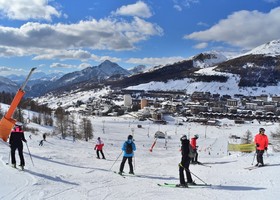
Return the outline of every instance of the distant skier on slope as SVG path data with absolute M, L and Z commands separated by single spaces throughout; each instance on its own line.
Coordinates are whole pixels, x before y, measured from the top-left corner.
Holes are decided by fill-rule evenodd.
M 254 166 L 262 167 L 260 166 L 264 166 L 263 157 L 264 150 L 265 151 L 267 151 L 268 143 L 268 139 L 267 135 L 264 134 L 265 130 L 264 128 L 260 128 L 259 131 L 259 133 L 255 136 L 254 141 L 256 145 L 257 160 L 257 164 Z
M 134 151 L 136 151 L 136 146 L 134 142 L 133 141 L 133 136 L 131 135 L 129 135 L 127 141 L 125 141 L 122 147 L 122 149 L 124 153 L 122 161 L 120 167 L 119 174 L 122 175 L 124 167 L 126 160 L 128 160 L 129 168 L 130 169 L 129 174 L 134 174 L 133 168 L 132 159 L 134 155 Z
M 188 187 L 188 183 L 189 184 L 195 185 L 195 183 L 193 182 L 191 174 L 189 168 L 190 163 L 191 159 L 189 156 L 190 146 L 189 140 L 188 140 L 186 135 L 182 135 L 181 139 L 180 137 L 181 145 L 181 152 L 182 156 L 181 161 L 179 164 L 179 172 L 180 184 L 177 185 L 177 187 Z M 187 183 L 185 182 L 184 171 L 186 172 L 187 182 Z
M 105 158 L 103 151 L 103 148 L 104 144 L 100 137 L 98 137 L 96 143 L 95 148 L 94 146 L 94 150 L 96 150 L 97 158 L 100 159 L 99 152 L 101 153 L 102 157 L 102 159 L 106 159 Z
M 13 167 L 16 168 L 16 164 L 15 151 L 18 150 L 18 152 L 20 159 L 20 165 L 22 169 L 24 169 L 25 163 L 24 157 L 23 154 L 23 145 L 22 141 L 27 142 L 24 136 L 24 131 L 23 133 L 22 126 L 17 124 L 16 124 L 10 135 L 9 143 L 11 148 L 11 162 Z
M 197 147 L 198 147 L 196 142 L 199 137 L 198 134 L 195 134 L 194 137 L 191 138 L 191 140 L 190 144 L 192 147 L 195 153 L 195 156 L 191 159 L 191 163 L 196 164 L 200 164 L 200 162 L 198 162 L 198 156 Z

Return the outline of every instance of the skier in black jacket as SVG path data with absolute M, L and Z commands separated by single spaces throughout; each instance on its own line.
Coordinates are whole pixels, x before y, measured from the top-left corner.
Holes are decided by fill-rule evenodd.
M 11 155 L 12 165 L 15 169 L 16 167 L 16 165 L 15 152 L 17 148 L 20 159 L 20 165 L 22 169 L 24 168 L 25 164 L 23 153 L 23 145 L 22 141 L 27 142 L 24 136 L 24 133 L 22 129 L 21 125 L 15 125 L 15 126 L 10 135 L 9 143 L 11 148 Z
M 192 184 L 193 185 L 195 184 L 192 179 L 191 174 L 189 170 L 189 167 L 191 159 L 188 154 L 189 154 L 189 140 L 188 140 L 186 135 L 184 135 L 180 138 L 181 142 L 181 152 L 182 156 L 181 161 L 179 165 L 179 172 L 180 184 L 177 185 L 177 187 L 188 187 L 188 184 Z M 187 182 L 186 184 L 184 176 L 184 171 L 186 172 Z

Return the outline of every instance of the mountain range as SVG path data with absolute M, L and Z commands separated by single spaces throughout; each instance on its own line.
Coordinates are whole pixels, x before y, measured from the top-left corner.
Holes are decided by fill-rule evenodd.
M 221 53 L 215 52 L 209 52 L 201 53 L 185 60 L 171 64 L 156 66 L 149 68 L 142 65 L 136 67 L 129 70 L 124 69 L 117 64 L 107 60 L 99 65 L 86 68 L 82 70 L 66 74 L 53 74 L 48 76 L 43 74 L 32 75 L 32 79 L 28 82 L 27 95 L 33 97 L 38 97 L 48 93 L 63 92 L 73 90 L 89 90 L 98 87 L 102 87 L 108 85 L 114 88 L 132 88 L 137 89 L 141 85 L 156 83 L 164 83 L 184 80 L 187 84 L 184 90 L 188 90 L 187 85 L 195 84 L 200 86 L 204 84 L 205 86 L 215 82 L 221 85 L 228 84 L 229 79 L 236 79 L 236 91 L 241 88 L 250 87 L 261 87 L 278 86 L 280 81 L 280 40 L 274 40 L 255 48 L 250 51 L 233 58 L 228 58 Z M 3 91 L 15 92 L 24 79 L 24 78 L 16 76 L 9 76 L 13 81 L 4 79 L 0 77 L 0 90 Z M 175 87 L 171 89 L 173 90 L 177 88 Z M 182 89 L 180 86 L 177 89 Z

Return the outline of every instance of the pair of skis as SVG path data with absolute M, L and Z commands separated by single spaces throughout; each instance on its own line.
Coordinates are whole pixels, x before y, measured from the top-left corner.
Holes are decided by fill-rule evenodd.
M 139 175 L 126 173 L 124 172 L 121 174 L 118 173 L 120 172 L 114 171 L 114 173 L 119 175 L 123 177 L 123 178 L 130 177 L 142 177 Z
M 269 164 L 266 164 L 262 166 L 253 166 L 243 168 L 246 169 L 250 171 L 256 169 L 264 167 L 268 165 Z
M 165 183 L 163 184 L 157 184 L 158 186 L 163 187 L 178 188 L 187 188 L 202 187 L 210 187 L 213 185 L 209 184 L 194 184 L 196 185 L 192 184 L 188 184 L 188 185 L 187 187 L 183 187 L 178 184 L 170 183 Z

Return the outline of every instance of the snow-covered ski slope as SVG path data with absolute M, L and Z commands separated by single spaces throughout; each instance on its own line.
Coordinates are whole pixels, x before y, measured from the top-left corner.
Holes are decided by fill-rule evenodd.
M 185 123 L 181 126 L 175 126 L 176 119 L 169 121 L 167 125 L 157 125 L 147 121 L 138 121 L 129 117 L 96 117 L 92 119 L 94 131 L 94 139 L 88 142 L 80 141 L 73 142 L 71 137 L 64 140 L 57 136 L 47 136 L 47 140 L 43 146 L 39 146 L 39 142 L 42 138 L 42 134 L 53 130 L 30 123 L 28 126 L 38 129 L 37 135 L 27 132 L 25 134 L 34 165 L 32 163 L 26 145 L 24 145 L 24 154 L 26 162 L 26 170 L 22 172 L 7 165 L 9 154 L 9 147 L 0 142 L 0 200 L 39 199 L 65 199 L 69 200 L 86 199 L 110 200 L 133 199 L 137 200 L 188 199 L 202 200 L 209 199 L 231 199 L 262 200 L 266 199 L 273 200 L 279 199 L 280 193 L 279 187 L 280 183 L 280 154 L 272 151 L 272 145 L 269 146 L 268 154 L 264 154 L 264 161 L 270 166 L 249 171 L 244 168 L 252 165 L 254 153 L 245 154 L 239 153 L 227 154 L 227 147 L 230 133 L 242 137 L 248 129 L 255 135 L 260 127 L 265 127 L 268 137 L 280 124 L 264 123 L 250 123 L 242 125 L 229 124 L 220 127 L 212 126 L 203 126 L 197 123 Z M 181 157 L 179 151 L 181 134 L 192 136 L 197 133 L 200 137 L 197 142 L 199 146 L 199 161 L 212 167 L 207 167 L 200 165 L 191 165 L 190 170 L 194 174 L 193 178 L 197 183 L 201 183 L 198 177 L 213 187 L 172 188 L 160 187 L 156 184 L 173 183 L 179 183 L 178 166 Z M 135 172 L 139 177 L 128 176 L 125 178 L 112 172 L 119 170 L 121 159 L 121 146 L 129 134 L 133 134 L 137 148 L 134 161 Z M 97 159 L 93 148 L 96 137 L 101 137 L 105 143 L 104 152 L 107 160 Z M 154 141 L 153 134 L 159 130 L 167 134 L 169 138 L 166 143 L 164 139 L 158 139 L 152 153 L 148 150 Z M 128 163 L 126 163 L 124 171 L 128 173 Z M 142 124 L 142 129 L 136 126 Z M 28 135 L 32 135 L 31 140 Z

